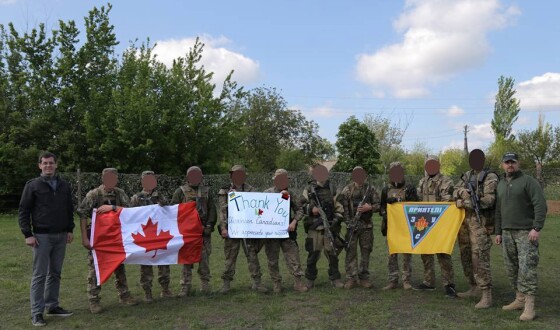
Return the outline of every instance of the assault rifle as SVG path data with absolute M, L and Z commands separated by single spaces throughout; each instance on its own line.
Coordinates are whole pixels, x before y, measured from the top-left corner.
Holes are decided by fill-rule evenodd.
M 481 223 L 480 214 L 480 210 L 479 206 L 480 204 L 480 200 L 478 195 L 471 182 L 466 180 L 465 184 L 468 191 L 470 195 L 471 203 L 473 204 L 473 208 L 476 214 L 477 220 L 480 224 Z
M 349 225 L 350 231 L 348 238 L 345 245 L 345 248 L 348 249 L 353 236 L 356 230 L 357 230 L 358 222 L 362 214 L 361 212 L 357 211 L 352 221 Z M 361 201 L 358 205 L 358 207 L 362 206 L 364 203 L 368 195 L 369 191 L 371 187 L 369 184 L 367 188 L 362 200 Z
M 332 249 L 332 253 L 336 255 L 335 243 L 335 239 L 331 231 L 329 222 L 327 216 L 322 207 L 319 199 L 317 195 L 313 186 L 312 184 L 311 186 L 311 190 L 310 195 L 313 199 L 316 205 L 316 206 L 319 210 L 319 214 L 322 221 L 325 233 L 325 235 L 330 243 Z

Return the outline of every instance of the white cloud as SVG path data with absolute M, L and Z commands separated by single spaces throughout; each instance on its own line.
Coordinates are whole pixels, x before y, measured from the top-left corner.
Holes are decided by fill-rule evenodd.
M 465 112 L 463 109 L 458 106 L 454 105 L 452 106 L 444 112 L 446 116 L 451 117 L 455 117 L 462 116 Z
M 552 108 L 560 108 L 560 73 L 555 73 L 549 72 L 539 76 L 533 77 L 532 79 L 519 83 L 516 88 L 517 93 L 515 97 L 520 100 L 520 105 L 522 110 L 544 110 Z
M 234 70 L 233 80 L 241 84 L 246 84 L 253 83 L 259 80 L 260 76 L 260 65 L 257 61 L 224 47 L 231 43 L 226 37 L 214 38 L 210 36 L 203 36 L 200 39 L 204 46 L 202 57 L 200 62 L 205 68 L 207 72 L 214 72 L 213 81 L 219 88 L 231 70 Z M 179 57 L 184 57 L 195 44 L 196 38 L 185 38 L 181 39 L 158 40 L 156 45 L 154 52 L 159 60 L 168 66 L 172 65 L 173 60 Z
M 404 36 L 402 42 L 386 46 L 372 54 L 361 54 L 357 56 L 356 74 L 358 80 L 372 87 L 375 93 L 387 90 L 397 97 L 406 98 L 423 96 L 429 94 L 428 86 L 447 79 L 460 71 L 480 66 L 491 49 L 486 37 L 489 31 L 507 26 L 519 12 L 515 6 L 503 7 L 498 0 L 407 0 L 403 14 L 394 22 L 394 28 Z
M 469 131 L 467 135 L 468 139 L 468 146 L 470 150 L 478 148 L 483 150 L 489 146 L 494 139 L 494 135 L 491 127 L 491 123 L 491 122 L 474 125 L 469 125 Z

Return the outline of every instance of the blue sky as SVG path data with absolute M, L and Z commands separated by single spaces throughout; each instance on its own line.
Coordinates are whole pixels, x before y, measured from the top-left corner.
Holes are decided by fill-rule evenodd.
M 352 114 L 362 120 L 366 114 L 388 116 L 403 128 L 408 124 L 402 144 L 409 150 L 420 142 L 436 153 L 445 148 L 463 146 L 463 126 L 469 125 L 469 148 L 486 148 L 493 139 L 490 127 L 498 78 L 502 75 L 514 77 L 522 109 L 513 131 L 535 129 L 540 114 L 555 127 L 560 123 L 560 35 L 560 1 L 461 0 L 311 1 L 146 1 L 114 0 L 110 16 L 120 43 L 116 53 L 121 53 L 131 40 L 144 41 L 148 38 L 158 45 L 155 50 L 161 61 L 166 62 L 184 54 L 198 35 L 206 45 L 203 61 L 206 68 L 215 72 L 216 81 L 220 82 L 231 69 L 235 70 L 234 79 L 247 88 L 263 86 L 277 88 L 292 108 L 300 110 L 320 125 L 320 135 L 334 142 L 339 125 Z M 58 20 L 75 20 L 83 32 L 83 18 L 93 6 L 102 6 L 107 2 L 64 0 L 0 0 L 0 24 L 14 23 L 20 32 L 44 22 L 53 29 Z

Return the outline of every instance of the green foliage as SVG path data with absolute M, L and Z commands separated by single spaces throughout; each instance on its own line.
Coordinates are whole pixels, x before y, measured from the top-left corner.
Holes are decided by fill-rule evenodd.
M 333 169 L 336 171 L 347 172 L 351 172 L 355 166 L 361 166 L 370 174 L 379 173 L 378 165 L 379 156 L 378 147 L 378 142 L 374 133 L 363 123 L 352 116 L 339 126 L 339 131 L 337 135 L 336 147 L 338 152 L 338 157 L 337 162 Z
M 505 140 L 501 138 L 496 138 L 496 140 L 491 144 L 486 153 L 486 159 L 485 166 L 496 169 L 500 167 L 502 160 L 503 155 L 507 152 L 519 152 L 519 145 L 516 140 Z
M 491 124 L 492 129 L 497 140 L 499 139 L 508 140 L 512 140 L 515 138 L 511 133 L 513 125 L 518 118 L 518 116 L 520 109 L 520 102 L 514 96 L 516 92 L 514 88 L 515 80 L 511 77 L 507 77 L 501 76 L 498 81 L 498 92 L 495 97 L 494 115 Z
M 538 127 L 534 130 L 525 130 L 520 132 L 518 136 L 519 142 L 519 150 L 522 157 L 529 160 L 533 163 L 544 166 L 558 159 L 560 155 L 560 126 L 552 127 L 549 123 L 545 123 L 541 116 Z
M 423 143 L 416 143 L 410 151 L 406 155 L 403 162 L 403 166 L 405 169 L 407 175 L 413 175 L 424 176 L 424 165 L 426 158 L 430 153 L 430 149 Z
M 448 149 L 441 152 L 439 157 L 440 163 L 440 172 L 447 176 L 459 176 L 463 173 L 469 170 L 468 158 L 465 154 L 464 149 L 455 148 L 453 149 Z
M 381 163 L 383 173 L 388 173 L 390 163 L 400 159 L 403 159 L 406 153 L 402 147 L 402 138 L 406 131 L 408 126 L 408 122 L 404 123 L 402 128 L 400 124 L 400 120 L 396 123 L 394 123 L 388 118 L 380 114 L 374 116 L 367 114 L 364 119 L 364 123 L 375 135 L 379 143 L 378 149 L 380 156 L 380 165 Z M 390 114 L 393 119 L 395 117 Z

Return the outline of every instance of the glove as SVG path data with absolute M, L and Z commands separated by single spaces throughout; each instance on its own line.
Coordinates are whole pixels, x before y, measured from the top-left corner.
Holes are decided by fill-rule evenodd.
M 210 227 L 205 227 L 203 231 L 203 236 L 206 237 L 210 237 L 212 232 L 212 228 Z
M 463 201 L 464 207 L 465 209 L 469 210 L 473 210 L 473 206 L 471 200 L 469 199 Z
M 392 204 L 393 203 L 398 202 L 398 199 L 394 197 L 388 197 L 386 201 L 388 204 Z

